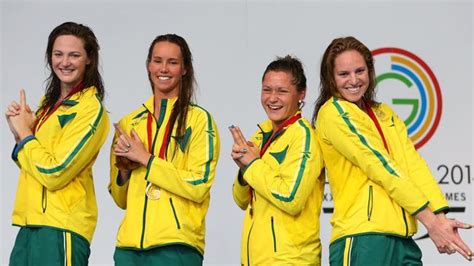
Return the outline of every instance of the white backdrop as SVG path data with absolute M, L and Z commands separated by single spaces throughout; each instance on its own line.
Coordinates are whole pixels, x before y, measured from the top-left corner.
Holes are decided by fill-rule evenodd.
M 35 107 L 44 91 L 44 82 L 48 73 L 45 69 L 44 53 L 48 34 L 56 26 L 65 21 L 73 21 L 86 24 L 94 30 L 101 46 L 101 60 L 107 93 L 105 103 L 110 113 L 111 121 L 115 121 L 142 103 L 151 93 L 145 69 L 145 58 L 149 44 L 158 34 L 177 33 L 187 40 L 193 53 L 195 69 L 199 86 L 198 103 L 213 115 L 219 127 L 221 140 L 221 155 L 211 196 L 211 203 L 207 217 L 205 265 L 239 265 L 241 223 L 243 214 L 232 200 L 231 187 L 236 167 L 228 155 L 232 140 L 226 128 L 231 124 L 239 125 L 248 137 L 256 128 L 256 123 L 266 118 L 259 102 L 261 76 L 267 64 L 277 55 L 294 54 L 304 62 L 308 79 L 308 90 L 304 115 L 310 119 L 317 92 L 320 59 L 324 50 L 333 38 L 353 34 L 370 48 L 397 47 L 411 52 L 423 60 L 433 72 L 441 88 L 443 106 L 439 126 L 427 143 L 419 149 L 427 161 L 450 202 L 459 212 L 451 213 L 453 217 L 473 223 L 472 133 L 473 69 L 473 1 L 264 1 L 202 1 L 128 1 L 86 0 L 79 1 L 2 1 L 0 5 L 1 111 L 3 112 L 10 101 L 18 98 L 18 90 L 25 87 L 29 103 Z M 123 214 L 114 204 L 107 191 L 108 175 L 108 156 L 112 132 L 94 167 L 95 184 L 99 208 L 99 218 L 91 249 L 90 264 L 95 265 L 111 265 L 116 233 Z M 1 192 L 0 197 L 0 264 L 6 264 L 18 229 L 11 226 L 11 215 L 19 170 L 9 158 L 14 142 L 3 117 L 0 131 L 1 142 L 0 165 Z M 394 98 L 420 98 L 421 94 L 394 79 L 382 81 L 379 88 L 379 100 L 392 104 Z M 438 255 L 430 239 L 418 240 L 423 251 L 425 265 L 469 265 L 458 255 Z M 329 213 L 322 215 L 323 262 L 328 263 Z M 387 54 L 376 57 L 378 74 L 390 72 L 390 60 Z M 473 230 L 461 233 L 469 245 L 474 249 Z M 393 105 L 404 120 L 408 115 L 407 106 Z M 324 207 L 332 208 L 331 197 L 327 186 Z M 440 110 L 436 104 L 426 109 Z M 426 234 L 423 228 L 417 237 Z

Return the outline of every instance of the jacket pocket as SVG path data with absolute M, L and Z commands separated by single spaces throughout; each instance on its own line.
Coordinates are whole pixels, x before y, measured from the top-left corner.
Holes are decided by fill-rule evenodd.
M 68 212 L 72 212 L 85 197 L 86 195 L 85 189 L 83 187 L 80 181 L 76 178 L 71 181 L 67 186 L 55 192 L 56 193 L 57 193 L 65 208 Z
M 42 190 L 42 201 L 41 199 L 42 207 L 42 212 L 45 213 L 47 208 L 47 190 L 43 185 Z
M 371 219 L 373 208 L 373 186 L 371 185 L 369 185 L 368 196 L 367 213 L 367 217 L 369 222 Z
M 180 223 L 178 218 L 177 213 L 176 211 L 171 197 L 169 199 L 170 205 L 172 209 L 172 210 L 175 220 L 177 227 L 177 229 L 180 229 L 181 228 Z
M 273 243 L 273 251 L 276 252 L 277 252 L 277 243 L 275 229 L 274 219 L 272 215 L 271 220 L 271 227 Z

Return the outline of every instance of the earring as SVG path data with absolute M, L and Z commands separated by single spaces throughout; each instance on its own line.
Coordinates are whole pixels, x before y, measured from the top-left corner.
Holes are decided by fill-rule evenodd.
M 299 100 L 298 102 L 299 106 L 299 110 L 301 110 L 305 105 L 305 101 L 303 100 Z

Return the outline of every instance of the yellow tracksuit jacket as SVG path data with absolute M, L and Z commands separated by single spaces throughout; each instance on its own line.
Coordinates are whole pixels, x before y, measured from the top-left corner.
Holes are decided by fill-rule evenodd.
M 385 148 L 381 137 L 374 123 L 368 115 L 355 104 L 333 97 L 322 106 L 317 117 L 316 126 L 317 135 L 322 151 L 332 194 L 334 199 L 334 213 L 331 221 L 332 227 L 331 242 L 346 236 L 371 233 L 389 234 L 408 238 L 417 232 L 417 223 L 414 215 L 428 206 L 435 213 L 448 209 L 447 202 L 430 171 L 426 163 L 417 152 L 408 136 L 404 122 L 385 103 L 372 108 L 382 129 L 388 148 L 388 153 Z
M 119 229 L 117 239 L 117 247 L 144 250 L 171 244 L 183 244 L 193 247 L 203 254 L 205 241 L 205 217 L 208 209 L 210 198 L 210 188 L 213 182 L 217 162 L 219 154 L 219 141 L 217 129 L 214 121 L 208 112 L 196 105 L 190 105 L 186 125 L 186 130 L 184 136 L 175 136 L 175 128 L 172 132 L 165 159 L 161 159 L 158 155 L 162 144 L 166 126 L 177 98 L 161 100 L 160 116 L 157 122 L 153 119 L 151 136 L 154 156 L 150 160 L 147 167 L 142 166 L 132 171 L 130 180 L 121 186 L 117 184 L 118 170 L 115 166 L 116 157 L 111 150 L 111 166 L 109 190 L 114 200 L 119 207 L 125 210 L 125 215 Z M 145 146 L 148 147 L 147 116 L 154 111 L 154 97 L 152 96 L 139 108 L 127 115 L 119 121 L 119 125 L 129 134 L 132 128 L 136 131 Z M 156 184 L 161 190 L 161 194 L 158 200 L 149 199 L 146 195 L 146 188 L 149 183 Z
M 321 152 L 313 130 L 306 119 L 302 118 L 287 127 L 276 136 L 263 156 L 250 163 L 243 173 L 243 178 L 249 185 L 241 185 L 238 176 L 233 184 L 233 194 L 235 202 L 242 210 L 246 210 L 243 227 L 241 245 L 241 265 L 285 264 L 302 265 L 320 265 L 321 255 L 321 245 L 319 236 L 320 228 L 319 219 L 324 187 L 324 177 L 320 175 L 323 165 Z M 272 133 L 272 121 L 266 120 L 250 140 L 261 148 Z M 252 203 L 250 203 L 250 190 L 249 186 L 253 188 Z M 248 205 L 252 204 L 252 215 Z
M 96 87 L 89 87 L 80 92 L 76 93 L 62 103 L 60 107 L 37 129 L 35 134 L 27 137 L 15 146 L 12 157 L 20 168 L 20 174 L 13 213 L 13 224 L 20 226 L 46 226 L 74 232 L 82 236 L 90 243 L 94 232 L 97 220 L 97 210 L 92 173 L 92 168 L 101 147 L 106 140 L 109 129 L 109 122 L 107 113 L 97 95 Z

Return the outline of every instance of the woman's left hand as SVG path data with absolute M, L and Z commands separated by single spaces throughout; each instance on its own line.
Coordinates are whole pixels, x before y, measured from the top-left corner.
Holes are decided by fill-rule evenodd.
M 115 156 L 120 156 L 128 159 L 128 160 L 142 164 L 143 166 L 147 166 L 149 160 L 152 155 L 146 150 L 143 143 L 134 129 L 131 130 L 131 136 L 128 136 L 122 128 L 117 124 L 113 124 L 118 133 L 118 136 L 113 146 Z
M 234 161 L 241 169 L 247 166 L 254 160 L 260 157 L 260 150 L 253 142 L 247 141 L 239 128 L 234 126 L 230 126 L 229 129 L 232 135 L 234 142 L 232 149 L 231 156 Z

